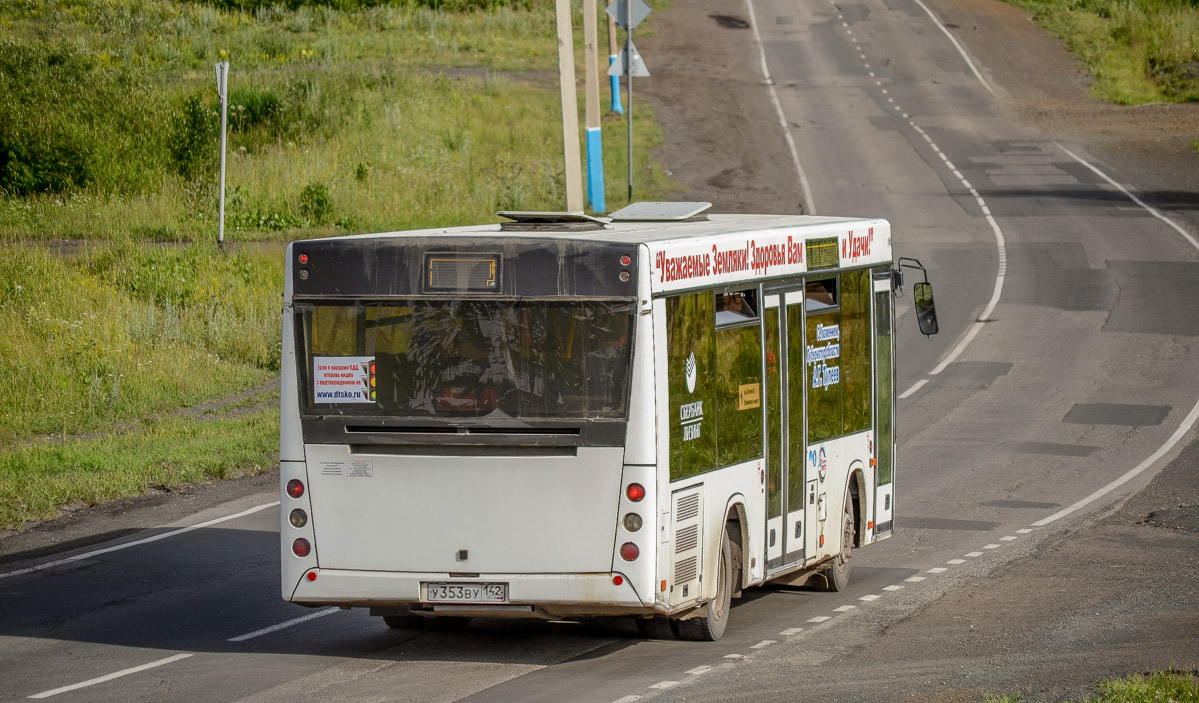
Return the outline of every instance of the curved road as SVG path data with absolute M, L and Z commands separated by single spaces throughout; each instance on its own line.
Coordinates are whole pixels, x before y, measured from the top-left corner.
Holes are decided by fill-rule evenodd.
M 1145 482 L 1191 438 L 1199 398 L 1199 253 L 1193 226 L 1167 222 L 1104 179 L 1105 169 L 1078 144 L 1061 143 L 1003 117 L 1003 91 L 980 60 L 918 0 L 794 1 L 676 0 L 642 50 L 655 80 L 675 87 L 650 91 L 664 121 L 677 112 L 721 129 L 696 130 L 692 149 L 666 162 L 694 197 L 708 197 L 727 210 L 761 209 L 886 216 L 895 226 L 897 255 L 917 257 L 928 267 L 937 292 L 943 334 L 928 341 L 919 335 L 907 307 L 901 307 L 898 532 L 893 539 L 857 553 L 850 591 L 832 595 L 784 588 L 754 590 L 736 603 L 725 639 L 706 644 L 642 638 L 605 625 L 483 622 L 462 633 L 390 630 L 361 611 L 305 610 L 279 601 L 275 495 L 254 495 L 149 533 L 0 570 L 0 665 L 3 700 L 177 700 L 630 701 L 639 699 L 748 700 L 801 688 L 802 672 L 855 647 L 870 647 L 880 628 L 904 619 L 969 581 L 980 579 L 1070 533 Z

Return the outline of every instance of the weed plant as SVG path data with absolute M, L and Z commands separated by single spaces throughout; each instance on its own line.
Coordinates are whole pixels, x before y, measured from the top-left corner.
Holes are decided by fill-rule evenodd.
M 1084 61 L 1094 77 L 1093 91 L 1102 98 L 1121 104 L 1138 104 L 1157 101 L 1190 102 L 1199 101 L 1199 4 L 1194 0 L 1009 0 L 1033 12 L 1037 21 L 1064 39 L 1074 53 Z

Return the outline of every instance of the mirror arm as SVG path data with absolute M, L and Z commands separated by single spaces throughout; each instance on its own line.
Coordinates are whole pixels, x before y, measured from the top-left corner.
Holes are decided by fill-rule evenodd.
M 915 258 L 909 257 L 899 257 L 896 261 L 897 266 L 892 271 L 893 286 L 896 292 L 896 297 L 902 297 L 902 291 L 904 283 L 904 279 L 903 268 L 909 268 L 918 270 L 924 274 L 923 282 L 928 284 L 928 276 L 927 271 L 921 262 Z

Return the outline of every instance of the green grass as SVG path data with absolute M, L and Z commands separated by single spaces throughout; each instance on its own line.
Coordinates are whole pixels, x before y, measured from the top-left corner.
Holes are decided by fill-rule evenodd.
M 275 245 L 223 254 L 206 245 L 157 246 L 126 239 L 92 245 L 86 252 L 65 256 L 40 245 L 6 249 L 0 267 L 0 351 L 0 451 L 43 434 L 71 435 L 102 430 L 117 421 L 151 416 L 260 383 L 277 373 L 279 362 L 279 293 L 282 276 L 282 245 Z
M 553 6 L 545 1 L 481 3 L 485 10 L 438 12 L 413 1 L 382 4 L 344 0 L 298 6 L 242 0 L 195 3 L 164 0 L 34 0 L 0 4 L 0 231 L 0 407 L 0 529 L 51 516 L 61 504 L 108 500 L 145 490 L 153 484 L 221 477 L 222 468 L 270 467 L 277 442 L 277 423 L 224 417 L 203 426 L 179 410 L 230 396 L 278 375 L 283 244 L 291 239 L 495 221 L 496 209 L 562 210 L 565 202 Z M 225 251 L 217 251 L 217 108 L 213 62 L 231 62 Z M 637 107 L 634 175 L 640 199 L 661 199 L 673 187 L 647 154 L 662 137 L 643 101 Z M 612 211 L 626 204 L 625 122 L 610 116 L 603 121 L 607 204 Z M 223 443 L 205 434 L 218 425 L 229 433 Z
M 149 488 L 170 488 L 189 483 L 237 477 L 273 468 L 272 454 L 277 451 L 278 411 L 276 407 L 241 416 L 206 422 L 190 418 L 151 419 L 134 431 L 108 434 L 95 438 L 62 443 L 40 444 L 0 454 L 0 525 L 19 526 L 26 521 L 54 517 L 61 505 L 79 502 L 93 504 L 141 494 Z
M 1140 104 L 1157 101 L 1186 102 L 1199 101 L 1199 5 L 1192 0 L 1008 0 L 1013 4 L 1026 8 L 1042 26 L 1057 34 L 1086 65 L 1095 79 L 1091 90 L 1099 97 L 1120 104 Z
M 1097 687 L 1098 695 L 1088 697 L 1081 703 L 1199 703 L 1199 677 L 1196 673 L 1171 670 L 1164 670 L 1145 674 L 1137 674 L 1118 679 L 1111 679 L 1100 682 Z M 986 703 L 1017 703 L 1022 699 L 1019 694 L 1002 695 L 992 694 L 983 697 Z

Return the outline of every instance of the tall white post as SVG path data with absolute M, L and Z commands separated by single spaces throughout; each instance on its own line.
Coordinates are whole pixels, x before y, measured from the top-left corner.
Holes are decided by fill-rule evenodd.
M 579 142 L 578 108 L 575 81 L 574 52 L 569 0 L 555 0 L 559 59 L 561 103 L 563 124 L 566 198 L 566 209 L 570 212 L 583 212 L 583 202 L 581 153 Z
M 215 64 L 220 108 L 220 166 L 219 189 L 219 213 L 218 246 L 223 249 L 224 231 L 225 190 L 226 152 L 227 98 L 227 80 L 229 64 L 226 60 Z

